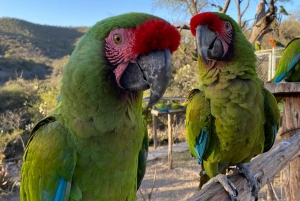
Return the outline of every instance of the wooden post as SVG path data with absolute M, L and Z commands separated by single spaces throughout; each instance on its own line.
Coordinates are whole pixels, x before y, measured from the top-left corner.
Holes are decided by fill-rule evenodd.
M 276 193 L 274 187 L 273 189 L 272 181 L 268 183 L 267 186 L 268 187 L 267 194 L 267 201 L 279 201 L 279 200 Z
M 157 132 L 157 117 L 154 115 L 152 115 L 153 125 L 153 143 L 154 149 L 156 149 L 158 145 Z
M 282 128 L 282 132 L 281 136 L 284 140 L 285 139 L 289 138 L 295 134 L 300 131 L 300 95 L 296 94 L 288 97 L 284 97 L 283 111 Z M 300 199 L 300 158 L 298 157 L 285 168 L 284 172 L 284 182 L 286 198 L 288 200 L 295 200 Z
M 151 114 L 153 115 L 153 129 L 156 134 L 156 124 L 157 124 L 156 120 L 157 116 L 162 115 L 166 115 L 167 113 L 168 121 L 168 161 L 169 169 L 172 169 L 173 167 L 172 151 L 173 139 L 173 118 L 174 114 L 183 113 L 185 113 L 186 109 L 184 108 L 175 110 L 170 110 L 167 112 L 163 111 L 159 111 L 154 109 L 151 110 Z M 155 124 L 155 128 L 154 126 Z
M 265 84 L 266 88 L 270 90 L 276 97 L 283 97 L 283 108 L 282 125 L 282 129 L 281 136 L 283 139 L 287 139 L 294 135 L 300 131 L 300 83 L 296 82 L 291 82 L 287 83 Z M 300 197 L 300 158 L 298 157 L 293 161 L 285 168 L 283 172 L 285 193 L 286 195 L 286 200 L 298 200 Z
M 173 114 L 168 113 L 168 159 L 169 169 L 170 171 L 173 167 L 172 151 L 173 139 L 172 133 L 173 131 L 172 127 L 173 121 Z
M 292 95 L 284 97 L 283 102 L 283 108 L 282 127 L 282 132 L 281 136 L 285 139 L 292 136 L 300 131 L 300 95 L 298 94 L 294 94 L 296 95 Z

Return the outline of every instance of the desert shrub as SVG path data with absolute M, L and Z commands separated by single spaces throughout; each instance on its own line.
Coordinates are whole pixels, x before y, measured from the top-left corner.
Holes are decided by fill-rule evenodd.
M 0 155 L 3 152 L 8 142 L 15 138 L 18 135 L 22 134 L 24 131 L 25 130 L 21 130 L 17 129 L 19 130 L 14 130 L 10 133 L 8 132 L 4 133 L 3 130 L 0 130 Z

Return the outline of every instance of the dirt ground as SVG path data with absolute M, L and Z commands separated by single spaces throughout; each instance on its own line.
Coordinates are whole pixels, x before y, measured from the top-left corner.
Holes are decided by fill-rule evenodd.
M 137 194 L 137 200 L 142 201 L 149 200 L 149 194 L 151 194 L 151 201 L 185 200 L 190 197 L 197 192 L 199 181 L 199 167 L 197 163 L 190 157 L 188 152 L 183 152 L 181 153 L 173 153 L 173 169 L 171 170 L 168 169 L 168 161 L 167 157 L 162 157 L 148 162 L 146 174 L 141 185 L 139 190 Z
M 149 160 L 145 177 L 137 194 L 137 201 L 149 201 L 149 194 L 151 194 L 151 201 L 170 201 L 172 200 L 181 201 L 185 200 L 195 194 L 197 190 L 199 183 L 199 173 L 200 169 L 199 166 L 190 155 L 188 151 L 180 153 L 173 153 L 173 169 L 171 170 L 168 169 L 168 161 L 167 157 L 162 157 L 150 162 Z M 285 200 L 281 198 L 280 180 L 279 175 L 274 179 L 273 186 L 280 201 Z M 267 201 L 267 185 L 260 190 L 259 195 L 259 201 Z M 153 186 L 154 176 L 154 174 L 156 178 Z
M 167 156 L 157 158 L 148 162 L 147 171 L 143 181 L 137 194 L 137 200 L 140 201 L 174 201 L 174 200 L 178 201 L 185 200 L 193 195 L 197 192 L 199 181 L 199 165 L 195 161 L 189 154 L 188 151 L 178 153 L 173 153 L 173 169 L 171 170 L 168 169 L 168 161 Z M 14 185 L 14 187 L 8 191 L 4 191 L 0 189 L 0 201 L 19 201 L 19 176 L 20 164 L 10 163 L 8 166 L 8 172 L 11 177 L 11 181 Z M 266 186 L 261 189 L 259 196 L 259 201 L 266 201 L 267 193 L 267 188 Z M 279 176 L 275 178 L 274 185 L 277 194 L 280 199 L 280 187 Z
M 19 196 L 20 176 L 21 163 L 12 162 L 8 163 L 0 164 L 0 169 L 3 170 L 4 165 L 7 169 L 7 173 L 5 177 L 5 181 L 7 177 L 9 180 L 7 183 L 8 186 L 3 186 L 5 187 L 4 191 L 0 186 L 0 201 L 18 201 L 20 200 Z M 4 180 L 1 183 L 1 177 L 0 179 L 0 184 L 2 184 Z

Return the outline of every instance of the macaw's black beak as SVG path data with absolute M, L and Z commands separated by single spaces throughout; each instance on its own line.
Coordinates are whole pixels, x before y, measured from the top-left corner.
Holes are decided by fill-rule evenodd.
M 133 91 L 139 91 L 146 90 L 150 88 L 150 99 L 145 109 L 149 108 L 152 106 L 162 97 L 165 92 L 168 85 L 171 74 L 171 52 L 167 49 L 163 51 L 155 51 L 150 53 L 146 55 L 139 55 L 137 59 L 136 58 L 137 63 L 130 63 L 122 75 L 120 81 L 120 85 L 124 88 Z
M 224 55 L 224 53 L 222 43 L 218 36 L 216 32 L 212 31 L 208 28 L 205 26 L 198 25 L 196 29 L 196 36 L 198 52 L 199 52 L 204 62 L 209 66 L 210 60 L 215 60 L 217 61 L 221 59 Z

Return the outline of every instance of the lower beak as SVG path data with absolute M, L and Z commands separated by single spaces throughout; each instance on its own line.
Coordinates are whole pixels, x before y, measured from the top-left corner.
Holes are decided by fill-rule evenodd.
M 138 56 L 136 63 L 129 63 L 126 69 L 122 75 L 120 79 L 120 84 L 123 88 L 134 91 L 141 91 L 146 90 L 150 88 L 151 93 L 150 94 L 150 99 L 145 109 L 149 108 L 152 106 L 162 97 L 165 92 L 168 85 L 171 74 L 171 52 L 167 49 L 163 51 L 155 51 L 150 53 L 146 55 L 142 55 Z

